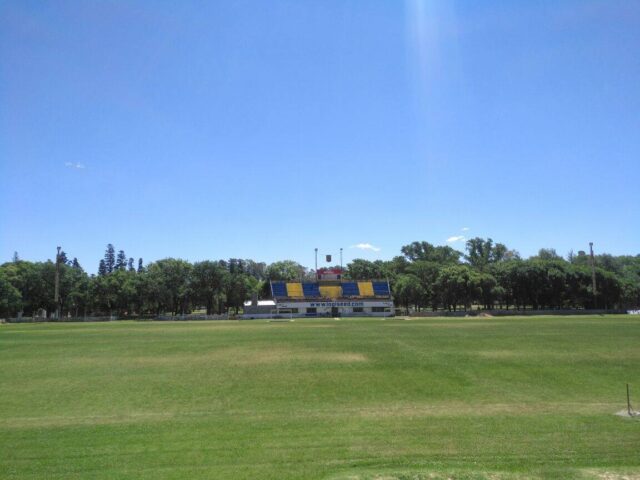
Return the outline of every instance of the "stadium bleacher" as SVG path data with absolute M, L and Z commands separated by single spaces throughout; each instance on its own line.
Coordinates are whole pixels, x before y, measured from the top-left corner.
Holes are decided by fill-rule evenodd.
M 333 298 L 340 298 L 342 295 L 342 290 L 340 286 L 319 285 L 320 293 L 322 297 Z
M 319 297 L 321 296 L 318 283 L 305 282 L 302 285 L 303 292 L 305 297 Z
M 272 292 L 274 297 L 287 297 L 287 291 L 286 284 L 283 282 L 272 282 L 271 284 L 272 288 Z
M 288 297 L 295 298 L 302 298 L 304 297 L 302 285 L 300 282 L 287 282 L 286 286 Z
M 245 302 L 246 309 L 243 314 L 243 318 L 253 318 L 258 314 L 265 318 L 275 315 L 275 318 L 310 317 L 338 317 L 343 316 L 362 317 L 389 317 L 394 315 L 395 309 L 392 295 L 387 280 L 371 280 L 342 279 L 339 269 L 337 273 L 332 271 L 330 275 L 326 273 L 327 278 L 318 274 L 316 279 L 282 280 L 270 281 L 273 300 L 262 300 L 265 304 L 261 310 L 257 311 L 260 301 L 254 296 L 250 302 Z
M 358 288 L 358 284 L 355 282 L 343 282 L 341 286 L 342 286 L 342 295 L 345 297 L 356 297 L 360 295 L 359 289 Z
M 389 286 L 387 282 L 378 281 L 374 281 L 373 283 L 372 281 L 373 287 L 373 291 L 376 296 L 390 296 Z
M 317 282 L 290 282 L 276 281 L 272 283 L 272 290 L 274 298 L 293 298 L 297 299 L 308 298 L 318 298 L 322 297 L 329 298 L 354 297 L 364 298 L 371 297 L 388 297 L 391 295 L 387 281 L 347 281 L 343 282 L 339 285 L 322 285 Z
M 360 294 L 361 297 L 373 297 L 374 293 L 372 283 L 371 281 L 360 281 L 356 283 L 358 283 L 358 287 Z

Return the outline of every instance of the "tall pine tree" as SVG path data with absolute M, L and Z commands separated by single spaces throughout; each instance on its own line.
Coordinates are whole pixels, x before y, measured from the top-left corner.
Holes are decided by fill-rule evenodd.
M 105 266 L 107 274 L 113 272 L 115 265 L 115 250 L 113 244 L 108 244 L 105 252 L 104 261 Z
M 115 267 L 116 270 L 125 270 L 127 265 L 127 258 L 125 252 L 122 250 L 120 250 L 117 255 L 117 257 Z
M 143 259 L 141 258 L 139 258 L 138 262 L 138 266 L 137 271 L 138 273 L 142 273 L 144 270 L 143 263 Z
M 103 276 L 107 274 L 108 273 L 105 260 L 103 259 L 101 259 L 99 263 L 98 274 L 99 276 Z
M 135 272 L 134 262 L 134 258 L 132 257 L 131 256 L 128 260 L 128 265 L 127 263 L 128 271 L 133 272 Z
M 59 257 L 59 262 L 62 264 L 70 264 L 67 254 L 62 250 L 61 249 L 58 259 Z

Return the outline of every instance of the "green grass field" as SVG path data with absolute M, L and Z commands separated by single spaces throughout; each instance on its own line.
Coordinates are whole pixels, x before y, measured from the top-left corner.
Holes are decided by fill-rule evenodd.
M 264 321 L 167 323 L 141 322 L 0 325 L 0 479 L 303 479 L 476 479 L 569 478 L 640 479 L 640 421 L 613 415 L 626 408 L 625 383 L 630 382 L 640 409 L 640 316 L 593 317 L 533 317 L 527 318 L 298 320 L 291 323 L 268 323 Z

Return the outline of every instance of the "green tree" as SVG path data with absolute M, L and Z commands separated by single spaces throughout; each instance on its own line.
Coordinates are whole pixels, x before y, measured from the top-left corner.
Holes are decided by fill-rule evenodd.
M 543 248 L 539 250 L 537 255 L 537 259 L 544 260 L 562 260 L 561 256 L 557 254 L 556 250 L 552 248 Z
M 227 308 L 234 308 L 236 315 L 241 307 L 243 307 L 244 301 L 250 298 L 251 294 L 257 293 L 258 286 L 258 282 L 255 278 L 243 273 L 234 273 L 228 275 L 224 286 L 226 299 L 226 304 Z
M 90 294 L 94 301 L 95 309 L 95 313 L 108 314 L 106 315 L 112 316 L 117 305 L 118 286 L 116 277 L 113 275 L 105 275 L 93 277 L 90 283 Z
M 566 271 L 566 288 L 565 297 L 567 306 L 573 308 L 592 308 L 594 304 L 593 301 L 593 295 L 591 287 L 592 282 L 591 277 L 591 270 L 588 266 L 578 263 L 568 264 Z
M 191 285 L 191 277 L 192 265 L 185 260 L 169 258 L 150 263 L 147 268 L 147 272 L 150 277 L 153 288 L 154 299 L 158 309 L 158 313 L 164 311 L 168 311 L 175 315 L 188 313 L 190 307 Z
M 364 259 L 355 259 L 347 265 L 345 276 L 355 280 L 373 279 L 384 278 L 383 268 L 381 262 L 377 263 Z
M 256 262 L 252 260 L 244 260 L 244 265 L 245 273 L 259 280 L 265 280 L 266 276 L 267 265 L 263 262 Z
M 458 264 L 462 254 L 449 246 L 435 246 L 425 241 L 416 242 L 401 247 L 402 254 L 409 260 L 413 262 L 419 260 L 433 262 L 440 264 Z
M 541 303 L 550 308 L 563 308 L 567 300 L 567 270 L 568 264 L 559 256 L 554 257 L 549 257 L 550 259 L 542 262 L 541 268 L 543 269 L 543 274 L 545 278 L 544 286 L 542 290 Z
M 378 266 L 380 273 L 379 277 L 372 277 L 375 278 L 388 278 L 392 284 L 399 275 L 410 273 L 409 268 L 411 264 L 404 256 L 395 256 L 392 260 L 385 262 L 378 260 L 373 263 Z
M 435 288 L 439 296 L 444 307 L 450 310 L 456 311 L 458 306 L 462 304 L 465 309 L 470 309 L 473 302 L 479 298 L 482 292 L 481 287 L 480 276 L 467 265 L 454 265 L 443 268 L 440 272 L 436 281 Z
M 596 308 L 613 309 L 620 305 L 620 302 L 623 291 L 623 284 L 614 273 L 605 270 L 601 268 L 596 268 L 596 303 L 597 301 Z
M 61 296 L 63 309 L 75 317 L 82 315 L 87 315 L 88 311 L 91 306 L 90 287 L 90 281 L 89 277 L 76 262 L 75 266 L 73 265 L 69 268 L 63 269 Z
M 98 275 L 101 276 L 107 275 L 108 271 L 107 270 L 106 264 L 104 259 L 101 259 L 99 263 L 98 271 Z
M 407 314 L 409 313 L 409 308 L 412 304 L 417 311 L 425 298 L 425 292 L 418 277 L 412 274 L 402 274 L 397 277 L 395 283 L 393 293 L 396 300 L 400 305 L 404 306 Z
M 306 269 L 296 262 L 291 260 L 285 260 L 276 262 L 269 265 L 266 272 L 268 279 L 272 281 L 290 281 L 299 279 L 303 277 Z
M 120 268 L 115 271 L 112 275 L 112 279 L 116 287 L 114 305 L 117 310 L 119 315 L 128 315 L 134 312 L 137 296 L 137 285 L 135 272 L 131 272 Z
M 625 276 L 621 278 L 620 291 L 620 304 L 621 308 L 630 309 L 635 309 L 640 307 L 640 281 L 634 279 L 630 277 Z
M 484 271 L 489 264 L 502 261 L 514 255 L 514 253 L 509 254 L 509 251 L 505 245 L 499 243 L 495 244 L 491 238 L 485 240 L 481 238 L 478 237 L 467 240 L 466 245 L 467 252 L 466 259 L 472 267 L 480 271 Z
M 104 261 L 107 273 L 110 273 L 114 271 L 116 261 L 114 245 L 108 243 L 105 253 L 104 257 Z
M 199 304 L 205 306 L 207 315 L 213 314 L 214 309 L 219 305 L 221 297 L 225 294 L 223 288 L 226 285 L 228 273 L 219 263 L 211 261 L 196 262 L 193 266 L 192 278 L 193 278 L 192 286 L 194 299 Z
M 120 250 L 117 255 L 114 269 L 117 270 L 125 270 L 127 266 L 127 258 L 125 252 L 122 250 Z
M 51 261 L 43 262 L 34 262 L 20 261 L 17 263 L 5 264 L 7 277 L 14 287 L 20 291 L 24 312 L 27 316 L 36 313 L 39 309 L 43 309 L 50 313 L 54 311 L 56 306 L 54 302 L 55 264 Z
M 59 262 L 62 264 L 69 265 L 71 264 L 65 251 L 61 250 L 58 256 Z
M 484 309 L 490 310 L 494 308 L 494 304 L 502 291 L 497 290 L 498 285 L 495 277 L 489 273 L 481 273 L 477 275 L 480 288 L 480 299 Z
M 242 259 L 230 258 L 227 263 L 227 266 L 229 273 L 233 274 L 238 273 L 245 273 L 245 261 Z
M 16 315 L 22 308 L 22 297 L 20 291 L 12 285 L 2 267 L 0 267 L 0 317 L 11 317 Z
M 629 309 L 636 308 L 640 308 L 640 255 L 634 257 L 630 256 L 624 256 L 621 260 L 621 271 L 620 275 L 621 287 L 621 307 Z
M 410 274 L 414 275 L 419 279 L 421 287 L 423 291 L 423 297 L 424 305 L 430 305 L 434 311 L 438 309 L 439 299 L 434 288 L 442 265 L 432 261 L 417 260 L 410 264 L 407 269 Z

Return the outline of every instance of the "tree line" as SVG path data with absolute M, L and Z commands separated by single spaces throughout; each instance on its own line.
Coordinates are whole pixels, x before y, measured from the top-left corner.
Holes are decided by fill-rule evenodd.
M 110 243 L 99 262 L 97 275 L 87 274 L 76 258 L 70 259 L 64 250 L 58 256 L 59 282 L 59 305 L 62 316 L 112 315 L 125 316 L 157 315 L 166 313 L 174 315 L 190 313 L 201 307 L 208 315 L 240 310 L 244 302 L 254 294 L 265 296 L 270 294 L 269 279 L 282 280 L 297 278 L 309 272 L 294 261 L 276 262 L 270 265 L 245 259 L 209 260 L 192 263 L 181 259 L 167 258 L 145 265 L 142 258 L 127 257 L 123 250 L 117 251 Z M 56 311 L 55 292 L 56 263 L 52 261 L 38 262 L 22 261 L 15 253 L 13 260 L 0 266 L 0 317 L 11 317 L 21 313 L 25 316 L 34 316 L 45 310 L 49 315 Z
M 584 251 L 572 252 L 565 259 L 553 249 L 540 249 L 536 255 L 523 260 L 518 252 L 490 239 L 475 238 L 467 240 L 464 253 L 447 246 L 435 246 L 425 242 L 414 242 L 401 248 L 402 254 L 388 262 L 356 260 L 349 266 L 349 274 L 356 277 L 389 277 L 396 303 L 406 309 L 467 310 L 475 306 L 484 309 L 621 309 L 637 307 L 640 303 L 640 256 L 614 256 L 605 254 L 594 256 L 593 266 L 590 257 Z M 596 287 L 594 294 L 592 278 L 595 273 Z
M 427 242 L 414 242 L 401 248 L 401 254 L 388 261 L 356 259 L 346 266 L 344 277 L 354 279 L 388 279 L 397 304 L 407 309 L 454 310 L 476 308 L 554 309 L 571 308 L 634 308 L 640 306 L 640 256 L 614 256 L 606 254 L 596 256 L 592 268 L 590 256 L 581 251 L 563 258 L 552 249 L 541 249 L 537 255 L 524 259 L 515 251 L 491 239 L 473 238 L 466 242 L 465 253 L 446 246 L 435 246 Z M 59 305 L 54 300 L 56 265 L 55 261 L 35 262 L 20 260 L 16 254 L 11 262 L 0 265 L 0 317 L 33 316 L 45 310 L 49 315 L 59 306 L 62 316 L 80 317 L 89 315 L 152 316 L 166 313 L 174 315 L 186 314 L 200 308 L 210 314 L 239 311 L 245 301 L 255 295 L 261 298 L 270 298 L 270 280 L 300 280 L 316 278 L 313 271 L 291 260 L 278 261 L 268 265 L 248 259 L 208 260 L 193 263 L 175 258 L 166 258 L 145 265 L 142 258 L 136 260 L 109 244 L 99 262 L 97 275 L 87 274 L 76 258 L 70 259 L 63 250 L 58 256 L 59 284 Z M 596 290 L 594 295 L 592 283 L 593 269 L 596 277 Z

